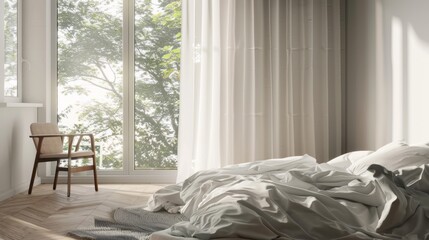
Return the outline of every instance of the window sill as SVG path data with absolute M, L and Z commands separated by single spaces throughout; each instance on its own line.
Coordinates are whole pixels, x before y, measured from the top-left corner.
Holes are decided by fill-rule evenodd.
M 139 184 L 174 184 L 176 181 L 176 174 L 158 175 L 108 175 L 98 174 L 97 179 L 98 183 L 103 184 L 134 184 L 132 183 Z M 76 174 L 72 178 L 72 183 L 87 184 L 92 184 L 94 179 L 92 173 L 87 173 L 89 174 L 85 176 L 83 172 L 80 176 Z M 55 177 L 51 176 L 42 176 L 41 179 L 42 183 L 53 183 Z M 67 176 L 60 174 L 58 177 L 58 183 L 67 183 Z
M 36 108 L 39 107 L 43 107 L 43 104 L 39 103 L 23 103 L 5 102 L 0 102 L 0 108 L 13 108 L 11 107 L 18 108 L 25 108 L 32 107 Z

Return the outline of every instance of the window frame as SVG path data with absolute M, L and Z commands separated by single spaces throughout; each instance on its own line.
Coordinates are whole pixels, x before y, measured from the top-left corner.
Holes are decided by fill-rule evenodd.
M 123 122 L 123 170 L 100 170 L 97 172 L 99 177 L 99 182 L 120 183 L 148 182 L 153 183 L 174 183 L 177 175 L 177 170 L 150 170 L 152 169 L 136 170 L 134 167 L 134 80 L 135 73 L 134 56 L 134 12 L 135 0 L 123 0 L 123 31 L 122 33 L 123 41 L 123 113 L 124 117 Z M 58 0 L 53 0 L 51 2 L 50 9 L 51 49 L 52 74 L 51 78 L 52 82 L 51 89 L 52 104 L 51 119 L 52 122 L 57 122 L 58 106 L 58 71 L 58 63 L 57 34 L 58 30 L 57 25 L 57 12 Z M 88 183 L 92 181 L 92 174 L 84 175 L 83 174 L 74 179 L 78 182 Z M 53 180 L 53 167 L 49 164 L 47 164 L 46 178 L 49 182 Z

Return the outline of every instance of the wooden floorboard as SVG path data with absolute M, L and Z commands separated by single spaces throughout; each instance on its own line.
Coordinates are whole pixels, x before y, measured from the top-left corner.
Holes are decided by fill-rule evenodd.
M 98 193 L 94 191 L 94 186 L 90 184 L 72 184 L 71 197 L 67 197 L 67 193 L 66 185 L 59 184 L 54 192 L 51 184 L 42 184 L 33 189 L 32 196 L 26 193 L 21 193 L 13 197 L 0 202 L 0 239 L 9 240 L 58 239 L 72 239 L 66 236 L 69 231 L 80 228 L 89 227 L 94 225 L 94 218 L 112 219 L 112 211 L 119 207 L 125 207 L 143 205 L 146 203 L 150 195 L 165 185 L 147 184 L 100 184 Z

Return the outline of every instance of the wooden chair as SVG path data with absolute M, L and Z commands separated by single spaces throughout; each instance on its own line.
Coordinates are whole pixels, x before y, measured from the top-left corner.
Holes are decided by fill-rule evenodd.
M 94 178 L 95 191 L 98 191 L 97 175 L 96 170 L 96 160 L 94 140 L 93 134 L 61 134 L 58 128 L 57 124 L 49 123 L 32 123 L 30 126 L 31 134 L 30 138 L 32 138 L 37 151 L 36 154 L 28 194 L 31 194 L 38 165 L 41 162 L 50 162 L 54 161 L 57 162 L 53 187 L 55 191 L 57 183 L 59 171 L 68 171 L 67 180 L 67 196 L 70 197 L 71 174 L 77 172 L 92 170 Z M 83 158 L 92 158 L 92 165 L 84 166 L 72 166 L 72 160 Z M 89 151 L 79 151 L 79 149 L 81 142 L 84 137 L 89 137 L 91 145 Z M 66 152 L 63 150 L 64 138 L 67 138 L 68 147 Z M 67 159 L 67 166 L 60 166 L 60 160 Z M 78 139 L 74 148 L 74 150 L 72 145 L 76 137 Z

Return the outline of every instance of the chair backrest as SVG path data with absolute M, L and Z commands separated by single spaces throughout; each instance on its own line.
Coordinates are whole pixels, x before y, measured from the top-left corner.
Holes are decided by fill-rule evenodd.
M 48 138 L 44 138 L 42 144 L 41 152 L 42 154 L 51 153 L 59 153 L 63 152 L 63 143 L 61 137 L 50 137 Z M 60 134 L 60 132 L 57 124 L 51 123 L 33 123 L 30 125 L 31 135 L 46 134 Z M 37 138 L 33 138 L 34 143 L 37 150 L 39 140 Z

